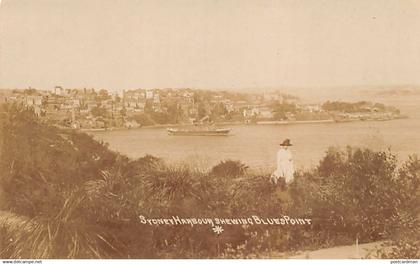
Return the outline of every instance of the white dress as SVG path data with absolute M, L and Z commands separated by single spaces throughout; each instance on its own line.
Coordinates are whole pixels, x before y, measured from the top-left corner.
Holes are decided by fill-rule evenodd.
M 278 151 L 277 156 L 277 168 L 275 172 L 273 173 L 272 177 L 274 178 L 275 182 L 281 177 L 285 178 L 286 183 L 287 183 L 293 180 L 294 168 L 292 156 L 291 151 L 283 148 Z

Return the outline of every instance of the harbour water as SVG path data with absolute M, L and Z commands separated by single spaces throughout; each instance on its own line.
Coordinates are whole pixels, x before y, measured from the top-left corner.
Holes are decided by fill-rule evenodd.
M 288 124 L 280 125 L 241 125 L 231 126 L 232 131 L 230 136 L 169 136 L 165 128 L 143 128 L 131 130 L 124 130 L 101 132 L 91 132 L 96 139 L 109 143 L 110 148 L 128 156 L 132 158 L 137 158 L 149 154 L 160 157 L 170 162 L 180 162 L 184 161 L 195 163 L 205 167 L 210 167 L 222 160 L 230 159 L 242 161 L 253 169 L 269 171 L 274 169 L 276 155 L 279 145 L 285 138 L 289 138 L 293 144 L 292 151 L 297 168 L 310 168 L 317 165 L 329 147 L 335 147 L 344 148 L 348 145 L 366 147 L 377 150 L 389 149 L 397 155 L 400 160 L 405 160 L 409 155 L 420 154 L 420 117 L 418 110 L 418 102 L 413 103 L 402 105 L 401 109 L 411 117 L 407 119 L 402 119 L 387 121 L 374 121 L 339 123 Z

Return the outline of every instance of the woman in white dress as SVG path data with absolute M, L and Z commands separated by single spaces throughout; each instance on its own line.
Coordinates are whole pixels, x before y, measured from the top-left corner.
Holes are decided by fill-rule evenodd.
M 293 180 L 294 168 L 293 160 L 291 151 L 289 149 L 290 146 L 292 146 L 289 139 L 285 139 L 280 145 L 280 149 L 277 154 L 277 168 L 275 172 L 271 175 L 271 178 L 274 183 L 278 183 L 277 182 L 280 177 L 284 177 L 287 184 Z

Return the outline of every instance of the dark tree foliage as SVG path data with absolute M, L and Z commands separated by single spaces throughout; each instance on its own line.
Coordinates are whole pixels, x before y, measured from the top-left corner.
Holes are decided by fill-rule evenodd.
M 420 168 L 413 165 L 397 170 L 397 161 L 395 156 L 388 151 L 375 152 L 368 149 L 356 149 L 348 148 L 346 152 L 330 149 L 317 168 L 311 172 L 298 174 L 290 190 L 296 208 L 302 213 L 306 213 L 314 219 L 313 231 L 325 236 L 324 240 L 357 239 L 361 242 L 368 242 L 389 238 L 391 233 L 401 224 L 398 219 L 402 210 L 411 212 L 414 220 L 415 216 L 414 204 L 419 202 L 418 185 L 418 176 L 412 176 L 420 172 Z
M 107 116 L 107 110 L 105 108 L 101 107 L 94 107 L 91 111 L 92 115 L 95 117 L 103 117 Z
M 156 122 L 151 118 L 149 114 L 141 113 L 133 116 L 132 119 L 143 126 L 147 126 L 156 124 Z
M 399 114 L 399 110 L 397 108 L 390 106 L 386 106 L 383 104 L 379 103 L 375 103 L 364 101 L 355 102 L 355 103 L 336 101 L 327 101 L 322 105 L 322 109 L 326 111 L 335 111 L 348 113 L 363 112 L 373 112 L 371 111 L 385 112 L 387 111 Z
M 297 108 L 296 104 L 287 102 L 288 101 L 285 101 L 281 103 L 277 102 L 275 103 L 271 106 L 273 113 L 274 111 L 274 119 L 277 120 L 282 120 L 287 119 L 287 115 L 290 114 L 294 114 L 297 112 Z
M 219 164 L 212 168 L 212 169 L 211 173 L 216 176 L 223 177 L 228 177 L 232 178 L 238 177 L 242 177 L 245 175 L 246 171 L 249 167 L 239 161 L 227 160 L 224 161 L 220 162 Z

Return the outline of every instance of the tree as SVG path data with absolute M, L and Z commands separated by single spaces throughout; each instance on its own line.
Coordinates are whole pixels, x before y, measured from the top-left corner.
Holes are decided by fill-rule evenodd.
M 23 93 L 27 95 L 39 95 L 39 93 L 36 89 L 29 87 L 29 88 L 24 90 Z
M 211 119 L 213 120 L 217 120 L 225 117 L 225 116 L 228 112 L 225 107 L 223 103 L 217 103 L 214 107 L 211 112 Z
M 274 119 L 277 120 L 282 120 L 287 119 L 287 114 L 290 113 L 295 114 L 297 110 L 296 104 L 292 103 L 289 103 L 285 101 L 281 103 L 277 102 L 272 105 L 271 106 L 272 110 L 274 113 Z
M 180 122 L 182 116 L 182 112 L 176 101 L 173 102 L 171 102 L 166 105 L 167 109 L 167 113 L 168 117 L 167 116 L 168 122 L 168 123 L 175 124 Z
M 110 98 L 110 95 L 109 95 L 107 90 L 105 89 L 101 89 L 100 91 L 99 89 L 98 96 L 101 101 L 106 100 Z
M 168 114 L 166 113 L 156 112 L 152 112 L 150 115 L 151 119 L 156 123 L 161 124 L 167 124 L 169 120 L 168 118 Z
M 103 107 L 94 107 L 93 109 L 92 107 L 91 114 L 95 117 L 105 117 L 107 114 L 107 112 L 105 108 Z
M 137 114 L 132 117 L 135 121 L 143 126 L 148 126 L 156 124 L 156 123 L 149 115 L 144 113 L 139 113 L 141 114 Z
M 123 105 L 123 107 L 120 111 L 121 116 L 125 117 L 127 115 L 127 111 L 125 107 Z
M 399 196 L 394 198 L 399 202 L 396 215 L 389 223 L 390 228 L 389 228 L 387 233 L 391 239 L 383 244 L 384 249 L 379 249 L 376 253 L 376 257 L 392 259 L 397 258 L 416 259 L 420 258 L 420 253 L 419 249 L 420 245 L 420 170 L 420 161 L 417 156 L 411 156 L 403 165 L 399 171 L 399 175 L 397 179 L 399 187 Z
M 144 112 L 149 114 L 154 112 L 153 105 L 153 101 L 151 100 L 146 100 L 144 110 Z
M 314 227 L 321 232 L 326 234 L 327 239 L 341 236 L 357 238 L 362 242 L 373 241 L 387 237 L 387 231 L 390 227 L 390 222 L 398 213 L 402 198 L 400 192 L 402 185 L 398 178 L 396 157 L 388 151 L 380 151 L 376 152 L 368 149 L 348 148 L 345 152 L 334 149 L 330 149 L 319 165 L 313 172 L 297 176 L 291 190 L 297 207 L 310 212 L 314 220 Z

